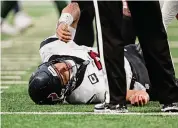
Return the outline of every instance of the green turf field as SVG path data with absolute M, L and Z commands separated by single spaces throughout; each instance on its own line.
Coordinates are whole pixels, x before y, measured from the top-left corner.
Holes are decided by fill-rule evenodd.
M 79 114 L 77 115 L 48 113 L 51 115 L 43 114 L 45 115 L 33 114 L 25 114 L 12 113 L 15 112 L 81 112 L 93 112 L 93 105 L 67 105 L 69 104 L 62 105 L 48 106 L 50 105 L 41 106 L 35 105 L 30 99 L 27 92 L 28 80 L 32 71 L 35 69 L 40 62 L 39 52 L 38 51 L 40 42 L 45 38 L 51 35 L 55 32 L 55 24 L 58 18 L 54 7 L 52 3 L 48 2 L 41 4 L 37 4 L 26 2 L 24 5 L 24 10 L 33 18 L 34 26 L 23 33 L 14 37 L 10 37 L 5 35 L 1 35 L 1 102 L 1 112 L 8 112 L 10 113 L 3 114 L 1 113 L 1 124 L 2 128 L 70 128 L 93 128 L 97 127 L 108 128 L 128 127 L 133 128 L 135 127 L 140 128 L 176 128 L 178 125 L 178 116 L 155 115 L 160 112 L 160 107 L 158 102 L 151 102 L 147 105 L 143 107 L 129 107 L 129 112 L 140 112 L 144 115 L 107 115 Z M 177 78 L 178 76 L 178 23 L 175 19 L 171 24 L 168 29 L 168 35 L 170 43 L 171 52 L 174 62 L 176 73 Z M 12 15 L 8 18 L 12 23 Z M 153 115 L 149 114 L 150 112 L 154 113 Z M 148 115 L 144 114 L 147 113 Z

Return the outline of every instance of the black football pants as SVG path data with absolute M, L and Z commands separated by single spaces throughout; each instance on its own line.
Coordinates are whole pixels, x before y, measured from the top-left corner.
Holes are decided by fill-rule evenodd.
M 87 46 L 92 47 L 94 43 L 94 33 L 93 24 L 94 14 L 95 16 L 93 1 L 77 1 L 77 2 L 79 5 L 81 12 L 80 18 L 78 24 L 76 32 L 74 39 L 75 42 L 79 45 L 83 45 Z
M 161 104 L 162 103 L 171 103 L 177 101 L 178 101 L 178 87 L 176 86 L 175 79 L 175 73 L 172 62 L 168 43 L 167 36 L 165 29 L 162 22 L 162 17 L 159 2 L 157 1 L 136 1 L 138 2 L 129 1 L 128 3 L 130 11 L 131 11 L 132 18 L 135 30 L 136 30 L 136 34 L 138 37 L 141 47 L 143 51 L 143 55 L 145 60 L 149 75 L 152 86 L 153 93 L 154 92 L 156 92 L 157 97 Z
M 135 2 L 128 1 L 129 7 L 132 17 L 134 27 L 143 51 L 144 58 L 145 60 L 153 90 L 157 93 L 158 99 L 161 103 L 170 103 L 178 101 L 178 88 L 175 82 L 175 74 L 171 58 L 170 53 L 169 47 L 167 39 L 167 35 L 162 22 L 162 17 L 159 2 L 157 1 L 139 1 Z M 126 84 L 124 66 L 124 56 L 123 52 L 124 46 L 123 39 L 121 35 L 121 29 L 122 9 L 121 2 L 111 1 L 113 2 L 99 1 L 99 9 L 100 17 L 102 28 L 102 32 L 104 47 L 104 56 L 105 60 L 108 79 L 111 98 L 110 97 L 111 103 L 115 104 L 117 103 L 121 104 L 125 103 L 126 88 Z
M 9 12 L 14 8 L 15 8 L 15 7 L 18 3 L 18 1 L 1 1 L 1 16 L 2 18 L 6 18 Z

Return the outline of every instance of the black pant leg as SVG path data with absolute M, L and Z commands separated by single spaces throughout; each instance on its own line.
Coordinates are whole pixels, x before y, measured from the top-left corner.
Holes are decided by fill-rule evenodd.
M 17 1 L 13 9 L 15 14 L 19 12 L 20 10 L 21 12 L 21 7 L 18 1 Z
M 157 1 L 142 1 L 132 2 L 130 1 L 128 2 L 132 17 L 135 29 L 136 29 L 138 38 L 142 48 L 144 57 L 148 71 L 153 90 L 156 91 L 160 103 L 171 103 L 175 101 L 178 101 L 178 88 L 175 83 L 175 74 L 171 58 L 170 53 L 169 47 L 167 39 L 167 35 L 162 22 L 162 17 L 159 2 Z
M 65 1 L 60 1 L 54 0 L 54 3 L 57 9 L 59 17 L 60 17 L 61 13 L 64 7 L 65 8 L 67 6 L 67 2 Z
M 108 79 L 110 94 L 110 103 L 115 104 L 125 104 L 126 102 L 126 76 L 124 68 L 124 43 L 122 40 L 121 33 L 122 13 L 122 3 L 118 1 L 107 2 L 105 1 L 99 1 L 98 4 L 102 30 L 103 43 L 104 51 L 104 58 L 106 66 L 107 75 Z
M 75 42 L 79 45 L 83 45 L 87 46 L 92 47 L 94 43 L 94 36 L 93 21 L 95 13 L 94 12 L 94 8 L 93 1 L 77 1 L 77 2 L 79 5 L 81 12 L 80 18 L 78 24 L 76 32 L 74 39 Z
M 123 15 L 122 23 L 122 27 L 121 32 L 125 45 L 134 44 L 135 44 L 136 38 L 136 34 L 133 26 L 132 17 L 130 17 Z
M 14 8 L 17 3 L 17 1 L 1 1 L 1 16 L 2 18 L 6 18 L 9 12 Z

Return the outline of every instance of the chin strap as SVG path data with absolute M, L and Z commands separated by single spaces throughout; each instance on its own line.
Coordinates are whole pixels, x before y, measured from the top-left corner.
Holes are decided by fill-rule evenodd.
M 86 66 L 91 62 L 89 60 L 85 60 L 87 61 L 82 62 L 80 66 L 77 70 L 77 72 L 70 80 L 66 86 L 66 95 L 70 95 L 72 91 L 78 87 L 80 85 L 76 85 L 76 83 L 78 79 L 79 78 L 82 71 L 85 70 Z
M 90 62 L 91 61 L 87 60 L 83 62 L 82 63 L 77 72 L 76 76 L 78 79 L 79 74 L 80 76 L 81 70 L 82 72 L 85 68 Z

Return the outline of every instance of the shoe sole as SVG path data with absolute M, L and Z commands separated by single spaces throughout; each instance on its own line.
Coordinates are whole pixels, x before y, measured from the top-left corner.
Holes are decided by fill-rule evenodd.
M 160 110 L 163 112 L 178 112 L 178 108 L 168 107 Z
M 127 113 L 129 111 L 127 110 L 122 110 L 118 111 L 120 110 L 116 110 L 104 109 L 94 109 L 94 112 L 97 113 Z

